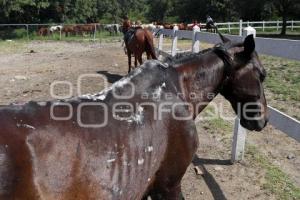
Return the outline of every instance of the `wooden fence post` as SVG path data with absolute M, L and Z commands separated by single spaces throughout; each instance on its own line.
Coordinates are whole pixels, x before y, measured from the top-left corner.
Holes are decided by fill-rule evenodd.
M 178 38 L 177 33 L 178 29 L 179 29 L 177 25 L 175 25 L 173 29 L 173 35 L 172 46 L 171 55 L 174 56 L 176 55 L 177 49 L 177 40 Z
M 192 52 L 194 53 L 198 53 L 200 50 L 200 42 L 201 41 L 197 40 L 197 33 L 200 33 L 200 27 L 196 25 L 193 27 L 193 33 L 192 48 Z
M 164 28 L 165 27 L 161 26 L 160 25 L 158 33 L 159 35 L 158 50 L 159 51 L 163 51 L 163 45 L 164 33 L 163 35 L 162 31 Z M 161 57 L 160 52 L 158 52 L 159 56 L 159 60 L 160 60 L 162 56 Z
M 241 126 L 240 124 L 240 120 L 238 117 L 235 119 L 234 130 L 234 134 L 233 138 L 232 147 L 231 162 L 233 163 L 237 161 L 243 160 L 244 156 L 244 152 L 246 139 L 246 129 Z
M 240 20 L 239 25 L 239 36 L 242 36 L 243 22 L 243 20 Z

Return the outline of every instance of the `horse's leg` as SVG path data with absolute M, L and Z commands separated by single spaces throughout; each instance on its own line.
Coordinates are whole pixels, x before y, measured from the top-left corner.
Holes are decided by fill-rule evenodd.
M 128 73 L 130 73 L 131 69 L 131 51 L 127 48 L 128 64 Z
M 149 193 L 154 200 L 162 199 L 167 200 L 176 200 L 183 199 L 181 189 L 181 180 L 185 173 L 193 158 L 198 146 L 198 140 L 197 131 L 194 123 L 192 120 L 188 120 L 177 125 L 177 120 L 170 122 L 175 125 L 170 129 L 169 142 L 163 163 L 165 163 L 160 168 L 156 174 L 155 181 L 154 180 L 152 191 Z M 186 108 L 182 109 L 177 108 L 179 112 L 175 112 L 183 116 L 187 116 L 188 111 Z M 179 163 L 175 166 L 174 163 Z
M 183 200 L 185 199 L 182 193 L 181 189 L 181 185 L 179 184 L 178 186 L 161 191 L 159 190 L 156 191 L 156 190 L 151 191 L 151 194 L 150 192 L 149 197 L 151 197 L 151 200 Z M 144 199 L 147 199 L 147 197 L 144 197 Z
M 138 54 L 137 58 L 139 62 L 139 63 L 141 66 L 143 62 L 142 58 L 142 54 Z
M 134 54 L 135 59 L 134 63 L 136 69 L 137 66 L 137 61 L 138 55 L 136 54 Z

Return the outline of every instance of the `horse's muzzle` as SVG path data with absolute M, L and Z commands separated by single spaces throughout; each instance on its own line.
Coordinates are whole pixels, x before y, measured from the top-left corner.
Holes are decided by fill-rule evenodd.
M 268 121 L 267 117 L 266 119 L 254 120 L 243 120 L 242 118 L 240 122 L 243 127 L 251 131 L 262 131 L 266 126 L 268 122 Z

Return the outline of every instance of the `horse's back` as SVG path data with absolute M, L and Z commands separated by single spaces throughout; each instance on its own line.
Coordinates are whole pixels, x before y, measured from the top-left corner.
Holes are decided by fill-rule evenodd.
M 107 126 L 86 128 L 78 124 L 77 113 L 80 103 L 88 103 L 89 99 L 79 99 L 65 102 L 70 104 L 74 111 L 73 117 L 69 120 L 63 121 L 53 120 L 50 116 L 51 102 L 41 105 L 34 103 L 27 104 L 17 109 L 12 108 L 0 109 L 0 124 L 2 128 L 0 132 L 0 197 L 7 199 L 55 199 L 59 200 L 78 199 L 141 199 L 147 190 L 159 182 L 169 180 L 169 177 L 180 177 L 186 164 L 172 165 L 180 158 L 172 155 L 182 155 L 188 160 L 194 148 L 193 135 L 186 137 L 186 133 L 193 127 L 189 122 L 177 123 L 168 112 L 162 112 L 162 120 L 156 119 L 154 109 L 165 103 L 163 99 L 154 98 L 142 99 L 142 91 L 149 92 L 150 94 L 161 95 L 165 92 L 173 92 L 171 88 L 175 83 L 169 81 L 173 77 L 168 77 L 172 72 L 166 73 L 167 69 L 159 61 L 149 61 L 136 71 L 130 74 L 115 85 L 115 90 L 118 95 L 128 95 L 129 82 L 136 86 L 136 96 L 123 101 L 134 106 L 132 114 L 128 116 L 126 110 L 104 113 L 105 109 L 92 107 L 87 107 L 81 113 L 82 122 L 89 123 L 97 119 L 105 121 L 103 117 L 107 117 Z M 107 110 L 111 111 L 118 102 L 121 107 L 125 104 L 109 92 L 103 101 L 97 102 L 107 106 Z M 65 116 L 66 108 L 59 107 L 56 113 Z M 191 149 L 181 152 L 182 148 Z M 187 110 L 179 110 L 180 114 Z
M 81 113 L 83 118 L 91 122 L 95 118 L 108 117 L 108 123 L 105 127 L 93 128 L 82 128 L 77 122 L 75 118 L 65 121 L 57 121 L 50 118 L 50 104 L 42 106 L 35 103 L 31 103 L 20 107 L 20 109 L 9 108 L 0 110 L 0 114 L 2 130 L 0 132 L 0 175 L 7 174 L 7 176 L 1 175 L 0 194 L 7 199 L 19 198 L 26 199 L 30 192 L 26 194 L 19 192 L 20 188 L 24 188 L 24 191 L 32 191 L 30 199 L 40 198 L 49 199 L 135 199 L 141 198 L 159 168 L 163 153 L 166 148 L 167 134 L 162 131 L 165 122 L 160 121 L 152 123 L 153 113 L 146 107 L 130 119 L 114 119 L 111 113 L 103 113 L 102 109 L 89 108 Z M 112 110 L 112 105 L 119 100 L 110 98 L 102 102 L 108 106 L 108 110 Z M 72 115 L 77 116 L 77 108 L 81 102 L 70 102 L 75 113 Z M 65 112 L 59 108 L 57 112 L 61 114 Z M 23 180 L 15 184 L 16 180 Z

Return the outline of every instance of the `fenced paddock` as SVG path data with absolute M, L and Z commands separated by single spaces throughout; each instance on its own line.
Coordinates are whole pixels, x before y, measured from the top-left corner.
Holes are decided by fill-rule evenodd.
M 109 31 L 106 27 L 113 24 L 92 24 L 93 28 L 92 32 L 87 34 L 86 33 L 80 34 L 71 34 L 67 36 L 65 34 L 61 29 L 50 34 L 50 33 L 44 36 L 38 36 L 38 30 L 43 27 L 48 28 L 56 26 L 75 26 L 88 25 L 86 24 L 0 24 L 0 38 L 3 40 L 28 40 L 26 41 L 35 40 L 48 40 L 79 41 L 93 41 L 98 42 L 107 41 L 118 41 L 122 38 L 122 34 L 120 30 L 114 31 Z
M 200 51 L 200 42 L 204 42 L 212 44 L 217 44 L 221 42 L 220 38 L 217 34 L 207 33 L 200 32 L 199 28 L 195 26 L 194 31 L 182 31 L 177 29 L 177 27 L 174 27 L 174 30 L 158 29 L 154 30 L 159 36 L 159 40 L 157 49 L 157 53 L 162 56 L 175 56 L 177 52 L 177 47 L 178 39 L 187 39 L 191 40 L 191 51 L 196 53 Z M 256 49 L 258 53 L 274 56 L 297 60 L 300 60 L 300 41 L 294 40 L 278 39 L 260 38 L 256 38 Z M 300 122 L 297 120 L 289 116 L 270 106 L 268 106 L 270 115 L 269 123 L 276 128 L 285 133 L 289 136 L 300 142 Z M 231 161 L 234 162 L 243 159 L 244 153 L 244 149 L 246 138 L 246 132 L 244 128 L 240 125 L 238 117 L 235 122 L 234 130 L 234 134 L 232 148 L 232 156 Z M 172 45 L 170 51 L 163 50 L 164 36 L 172 37 Z M 242 36 L 226 35 L 225 36 L 234 41 L 242 41 L 243 37 Z

